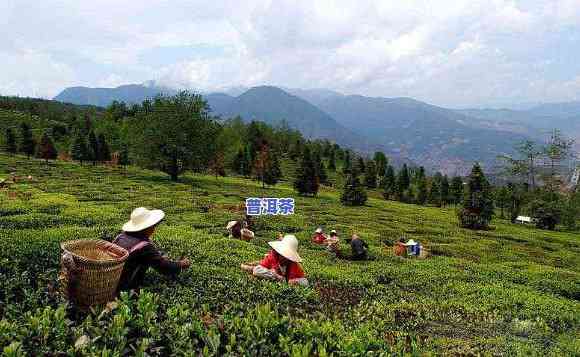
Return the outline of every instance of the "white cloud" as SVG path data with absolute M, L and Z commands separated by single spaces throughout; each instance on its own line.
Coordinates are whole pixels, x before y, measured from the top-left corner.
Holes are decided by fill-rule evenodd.
M 152 0 L 145 2 L 110 0 L 93 1 L 53 0 L 4 0 L 0 7 L 0 31 L 11 34 L 0 45 L 0 74 L 5 81 L 0 86 L 1 91 L 51 96 L 69 84 L 112 85 L 156 79 L 164 84 L 205 90 L 241 85 L 274 84 L 292 87 L 327 87 L 345 92 L 379 96 L 410 96 L 440 104 L 458 106 L 489 103 L 502 99 L 522 101 L 537 100 L 543 96 L 569 98 L 575 96 L 565 91 L 577 91 L 574 80 L 580 75 L 580 68 L 566 58 L 569 53 L 553 51 L 554 42 L 566 39 L 577 46 L 580 35 L 580 0 L 476 0 L 340 1 L 336 0 L 312 1 L 278 0 L 222 1 Z M 209 44 L 225 50 L 216 55 L 181 58 L 174 63 L 155 66 L 142 58 L 151 49 Z M 98 70 L 98 74 L 90 74 L 87 66 Z M 17 65 L 21 58 L 30 68 Z M 48 67 L 53 74 L 44 73 Z

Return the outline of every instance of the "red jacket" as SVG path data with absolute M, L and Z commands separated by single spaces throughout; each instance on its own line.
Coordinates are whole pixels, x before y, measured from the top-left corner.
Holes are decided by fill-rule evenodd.
M 285 277 L 287 281 L 291 281 L 289 280 L 304 278 L 305 274 L 301 267 L 299 263 L 294 262 L 290 261 L 289 262 L 285 270 L 281 267 L 278 254 L 272 249 L 268 254 L 260 263 L 262 267 L 276 271 L 276 273 Z
M 323 244 L 326 238 L 326 236 L 322 233 L 315 233 L 315 234 L 312 239 L 313 242 L 317 244 Z

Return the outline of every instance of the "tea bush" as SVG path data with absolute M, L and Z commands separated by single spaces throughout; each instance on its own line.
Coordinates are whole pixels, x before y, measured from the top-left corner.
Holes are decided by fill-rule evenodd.
M 163 174 L 129 167 L 127 172 L 115 168 L 59 162 L 49 163 L 0 154 L 0 177 L 16 167 L 18 175 L 32 175 L 35 180 L 19 182 L 0 192 L 0 352 L 9 356 L 36 355 L 290 355 L 294 356 L 439 354 L 554 355 L 580 354 L 580 240 L 569 232 L 546 232 L 497 220 L 489 231 L 472 231 L 459 228 L 454 209 L 438 209 L 385 201 L 378 192 L 369 191 L 369 199 L 364 207 L 342 207 L 339 189 L 324 187 L 316 198 L 296 197 L 296 215 L 285 217 L 260 217 L 255 220 L 256 239 L 248 243 L 227 238 L 224 231 L 225 222 L 242 216 L 237 207 L 246 197 L 295 197 L 290 183 L 263 190 L 259 183 L 239 178 L 218 178 L 200 175 L 184 176 L 179 183 L 170 183 Z M 154 236 L 161 249 L 171 257 L 189 256 L 194 264 L 174 282 L 150 271 L 141 295 L 124 294 L 113 303 L 82 313 L 68 306 L 56 290 L 61 242 L 74 239 L 114 239 L 133 208 L 142 205 L 166 210 L 167 217 Z M 260 259 L 268 251 L 267 242 L 275 238 L 277 232 L 294 233 L 300 241 L 300 251 L 311 287 L 296 287 L 255 279 L 238 269 L 241 263 Z M 317 226 L 338 230 L 342 239 L 356 232 L 370 245 L 371 262 L 354 262 L 332 257 L 321 247 L 310 243 L 311 234 Z M 406 260 L 393 256 L 390 245 L 401 237 L 420 241 L 432 254 L 428 260 Z M 342 241 L 341 252 L 349 254 L 349 247 Z

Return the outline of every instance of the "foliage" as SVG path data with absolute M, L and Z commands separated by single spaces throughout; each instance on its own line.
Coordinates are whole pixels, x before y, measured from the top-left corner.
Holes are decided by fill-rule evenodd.
M 365 186 L 368 188 L 372 189 L 377 187 L 377 173 L 376 166 L 374 161 L 369 161 L 366 166 L 366 169 L 364 177 L 365 181 Z
M 367 194 L 363 186 L 360 182 L 358 177 L 352 174 L 348 176 L 345 184 L 340 200 L 343 205 L 350 206 L 361 206 L 365 204 L 367 200 Z
M 38 157 L 47 160 L 45 161 L 57 159 L 58 153 L 51 138 L 46 131 L 42 136 L 38 150 Z
M 480 166 L 476 162 L 469 176 L 462 207 L 458 214 L 461 226 L 465 228 L 476 229 L 487 229 L 494 213 L 494 209 L 491 188 Z
M 88 161 L 91 157 L 89 151 L 90 150 L 88 146 L 84 135 L 80 132 L 74 137 L 72 145 L 70 149 L 71 159 L 78 161 L 82 164 L 84 161 Z
M 173 97 L 157 96 L 147 111 L 140 109 L 137 114 L 134 123 L 141 135 L 135 137 L 134 146 L 139 155 L 139 159 L 145 166 L 157 168 L 170 175 L 171 179 L 176 182 L 178 178 L 186 169 L 197 169 L 201 167 L 207 167 L 215 150 L 215 139 L 217 135 L 217 126 L 208 115 L 208 108 L 207 104 L 200 95 L 181 92 Z
M 383 180 L 381 180 L 381 183 L 383 191 L 383 195 L 387 200 L 392 198 L 394 196 L 396 188 L 396 179 L 394 170 L 393 166 L 389 165 L 388 165 L 385 176 Z
M 296 173 L 296 178 L 294 182 L 294 188 L 299 194 L 304 195 L 315 195 L 318 193 L 319 185 L 319 179 L 317 175 L 317 167 L 316 163 L 312 159 L 310 149 L 307 145 L 303 151 L 301 161 Z
M 9 153 L 14 154 L 18 151 L 17 150 L 16 137 L 12 128 L 7 128 L 5 134 L 6 135 L 5 144 L 4 150 Z
M 27 123 L 23 122 L 20 126 L 20 137 L 19 152 L 23 153 L 29 157 L 33 155 L 35 151 L 35 143 L 31 129 L 31 128 Z
M 498 220 L 491 231 L 474 231 L 458 228 L 453 210 L 409 205 L 385 200 L 371 190 L 365 207 L 347 207 L 340 205 L 340 191 L 326 186 L 316 198 L 296 197 L 296 213 L 291 216 L 256 219 L 256 238 L 249 243 L 223 237 L 224 223 L 240 217 L 238 212 L 230 210 L 246 197 L 260 197 L 265 193 L 277 197 L 290 196 L 293 188 L 284 181 L 265 192 L 258 182 L 230 176 L 216 181 L 213 176 L 184 174 L 180 183 L 167 182 L 165 174 L 132 166 L 125 170 L 107 166 L 85 166 L 57 160 L 51 167 L 19 155 L 0 154 L 0 176 L 7 174 L 9 168 L 16 168 L 17 174 L 35 176 L 34 182 L 18 182 L 0 193 L 0 350 L 8 355 L 126 355 L 426 355 L 577 355 L 580 349 L 576 337 L 580 330 L 580 278 L 579 245 L 576 233 L 538 230 Z M 124 295 L 113 303 L 82 314 L 70 309 L 56 292 L 61 242 L 74 239 L 113 239 L 135 205 L 164 209 L 168 217 L 155 233 L 155 243 L 173 259 L 186 254 L 194 265 L 174 282 L 150 270 L 140 295 Z M 278 231 L 295 233 L 300 242 L 299 248 L 311 286 L 306 288 L 258 280 L 240 271 L 239 264 L 260 259 L 268 250 L 266 242 L 273 239 Z M 321 225 L 331 226 L 344 236 L 355 230 L 368 244 L 375 261 L 351 262 L 329 256 L 321 246 L 310 243 L 312 229 Z M 420 242 L 432 255 L 426 260 L 399 259 L 393 255 L 391 244 L 402 235 Z M 291 167 L 292 161 L 281 158 L 281 167 Z

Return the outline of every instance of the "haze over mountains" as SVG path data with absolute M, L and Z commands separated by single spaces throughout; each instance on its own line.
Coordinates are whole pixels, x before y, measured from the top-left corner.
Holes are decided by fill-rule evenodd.
M 369 153 L 381 149 L 399 163 L 408 160 L 423 165 L 431 170 L 438 170 L 449 174 L 464 173 L 475 160 L 489 167 L 493 166 L 498 155 L 511 153 L 515 143 L 525 138 L 543 139 L 547 131 L 556 128 L 564 130 L 567 135 L 580 138 L 580 102 L 544 104 L 525 110 L 499 109 L 466 109 L 458 110 L 439 107 L 409 98 L 387 98 L 346 95 L 326 89 L 311 90 L 260 86 L 247 89 L 240 86 L 224 93 L 208 93 L 204 94 L 214 114 L 226 119 L 238 116 L 247 121 L 260 120 L 273 124 L 286 121 L 290 127 L 300 130 L 306 137 L 329 139 L 362 152 Z M 151 82 L 144 85 L 127 85 L 114 88 L 97 88 L 75 87 L 67 88 L 53 99 L 76 104 L 87 104 L 106 106 L 114 100 L 130 103 L 138 103 L 159 93 L 170 94 L 176 93 L 173 89 L 157 87 Z

